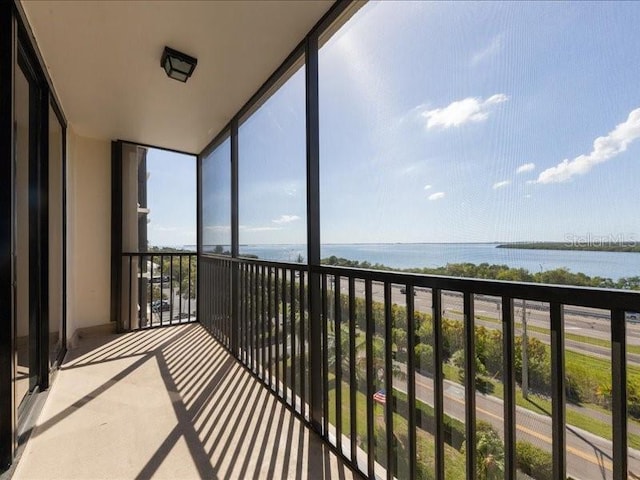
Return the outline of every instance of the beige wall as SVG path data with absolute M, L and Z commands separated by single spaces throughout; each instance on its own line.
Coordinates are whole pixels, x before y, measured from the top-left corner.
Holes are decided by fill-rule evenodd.
M 73 339 L 75 330 L 110 323 L 111 227 L 111 163 L 110 142 L 106 140 L 97 140 L 78 136 L 69 127 L 67 136 L 68 148 L 68 185 L 67 196 L 68 208 L 67 237 L 68 241 L 67 288 L 67 339 Z

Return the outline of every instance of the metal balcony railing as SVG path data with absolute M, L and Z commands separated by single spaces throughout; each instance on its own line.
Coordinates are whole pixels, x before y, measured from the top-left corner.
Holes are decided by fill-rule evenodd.
M 123 253 L 122 258 L 122 277 L 120 295 L 119 329 L 125 331 L 160 326 L 193 322 L 197 321 L 197 254 L 181 253 Z
M 629 313 L 640 311 L 640 292 L 453 278 L 325 266 L 312 266 L 209 255 L 199 257 L 201 322 L 258 378 L 311 425 L 341 454 L 368 478 L 575 479 L 630 479 L 640 471 L 640 454 L 634 449 L 640 433 L 635 377 L 640 359 L 635 325 L 628 325 Z M 321 369 L 313 369 L 311 357 L 320 349 Z M 320 338 L 313 338 L 313 318 L 321 322 Z M 312 385 L 321 385 L 321 398 L 314 398 Z M 321 404 L 321 418 L 316 416 L 316 404 Z M 629 340 L 633 351 L 626 354 Z

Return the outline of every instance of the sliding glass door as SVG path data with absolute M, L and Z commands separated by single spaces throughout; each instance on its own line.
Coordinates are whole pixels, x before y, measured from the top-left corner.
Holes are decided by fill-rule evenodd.
M 34 46 L 24 27 L 24 20 L 12 2 L 0 2 L 0 157 L 7 161 L 0 162 L 0 250 L 5 261 L 0 262 L 0 473 L 11 464 L 17 446 L 27 438 L 38 402 L 34 401 L 38 392 L 49 388 L 50 371 L 58 366 L 65 352 L 66 337 L 65 318 L 66 249 L 65 180 L 65 119 L 55 100 Z
M 20 61 L 15 71 L 15 89 L 14 106 L 15 110 L 14 131 L 14 209 L 15 226 L 14 241 L 15 268 L 14 275 L 16 288 L 14 293 L 15 351 L 14 383 L 15 387 L 15 404 L 19 405 L 38 384 L 39 376 L 39 358 L 37 292 L 37 261 L 37 193 L 36 189 L 38 164 L 38 120 L 37 116 L 39 91 L 35 80 L 24 62 Z

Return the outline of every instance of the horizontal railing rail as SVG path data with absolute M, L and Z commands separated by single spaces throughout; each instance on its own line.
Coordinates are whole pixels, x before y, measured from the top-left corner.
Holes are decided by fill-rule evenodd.
M 203 254 L 200 258 L 201 282 L 202 322 L 273 392 L 309 421 L 309 382 L 322 382 L 322 436 L 368 478 L 516 478 L 524 473 L 531 478 L 622 478 L 639 473 L 640 453 L 629 446 L 629 424 L 640 433 L 635 380 L 627 372 L 640 368 L 636 327 L 627 327 L 627 313 L 640 311 L 640 292 L 435 276 L 330 266 L 317 266 Z M 309 287 L 312 274 L 320 277 L 322 338 L 309 338 Z M 322 372 L 309 371 L 309 348 L 322 348 Z M 634 348 L 627 354 L 628 337 L 633 335 Z
M 124 331 L 192 322 L 197 322 L 197 254 L 185 252 L 124 252 L 122 256 L 121 308 L 119 314 L 119 329 Z

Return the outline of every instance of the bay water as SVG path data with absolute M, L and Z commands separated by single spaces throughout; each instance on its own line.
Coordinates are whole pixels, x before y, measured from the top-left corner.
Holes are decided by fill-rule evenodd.
M 597 276 L 615 279 L 640 275 L 640 252 L 607 252 L 564 250 L 535 250 L 499 248 L 497 243 L 433 243 L 397 244 L 324 244 L 321 248 L 321 259 L 333 256 L 379 264 L 400 269 L 444 266 L 449 263 L 483 263 L 505 265 L 514 268 L 524 268 L 533 273 L 564 267 L 574 273 L 580 272 L 590 276 Z M 262 259 L 289 262 L 295 262 L 299 256 L 306 259 L 306 246 L 298 244 L 286 245 L 240 245 L 240 255 L 255 255 Z

